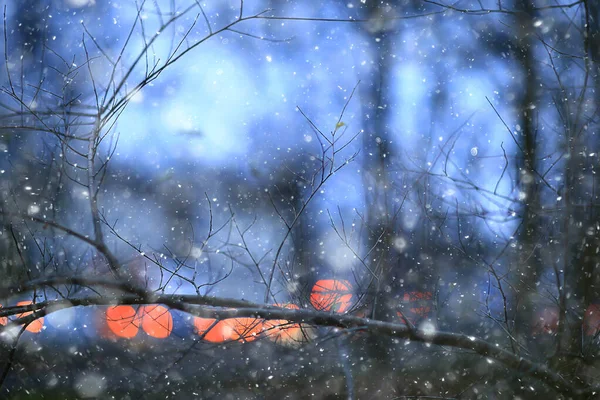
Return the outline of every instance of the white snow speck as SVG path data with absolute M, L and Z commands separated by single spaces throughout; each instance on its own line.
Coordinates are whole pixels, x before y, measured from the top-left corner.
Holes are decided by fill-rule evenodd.
M 430 321 L 426 321 L 421 324 L 419 328 L 423 333 L 425 336 L 430 338 L 434 336 L 435 335 L 437 330 L 435 325 Z
M 105 390 L 107 385 L 106 379 L 102 376 L 98 374 L 94 373 L 83 373 L 75 380 L 75 389 L 79 395 L 83 398 L 95 398 L 100 397 Z
M 30 204 L 28 208 L 28 215 L 34 215 L 40 212 L 40 206 L 35 204 Z

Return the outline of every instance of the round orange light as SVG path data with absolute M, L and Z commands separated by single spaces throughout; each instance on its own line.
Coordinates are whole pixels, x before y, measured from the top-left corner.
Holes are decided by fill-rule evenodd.
M 173 327 L 173 319 L 171 314 L 167 308 L 160 305 L 148 305 L 141 308 L 140 312 L 142 313 L 142 328 L 148 335 L 157 338 L 166 338 L 171 334 Z
M 351 306 L 352 295 L 351 288 L 351 284 L 345 280 L 325 279 L 327 280 L 318 280 L 312 290 L 310 297 L 310 301 L 314 308 L 319 311 L 331 311 L 339 313 L 345 313 Z
M 402 301 L 400 305 L 400 310 L 396 313 L 403 323 L 407 320 L 412 324 L 416 324 L 420 321 L 430 316 L 433 304 L 433 296 L 432 292 L 424 291 L 412 291 L 404 293 Z
M 233 330 L 224 320 L 218 321 L 215 319 L 194 317 L 194 325 L 198 334 L 202 337 L 203 340 L 213 343 L 220 343 L 232 340 Z
M 263 331 L 263 326 L 264 322 L 262 319 L 250 318 L 234 318 L 232 319 L 225 319 L 226 323 L 231 327 L 233 331 L 232 335 L 232 339 L 246 342 L 250 342 L 256 340 Z
M 246 342 L 250 342 L 256 340 L 263 330 L 263 320 L 252 318 L 234 318 L 226 319 L 216 322 L 216 319 L 194 317 L 194 325 L 198 334 L 203 336 L 203 340 L 214 343 L 221 343 L 236 340 Z
M 6 325 L 8 322 L 8 318 L 6 317 L 0 317 L 0 325 Z M 2 308 L 2 305 L 0 305 L 0 308 Z
M 291 323 L 290 321 L 281 319 L 282 320 L 266 320 L 263 325 L 264 325 L 263 329 L 268 338 L 276 343 L 288 346 L 292 346 L 297 345 L 305 341 L 306 338 L 300 324 L 296 323 Z M 296 304 L 276 304 L 274 306 L 291 309 L 300 309 Z
M 117 337 L 130 339 L 136 336 L 139 330 L 139 320 L 136 319 L 136 311 L 132 306 L 126 305 L 120 305 L 118 306 L 113 306 L 108 308 L 106 312 L 106 321 L 109 328 Z
M 33 333 L 38 333 L 42 330 L 44 322 L 44 318 L 42 317 L 37 319 L 32 322 L 27 326 L 26 330 Z M 32 301 L 22 301 L 17 303 L 17 306 L 24 306 L 29 305 L 33 303 Z M 30 311 L 28 312 L 22 313 L 17 315 L 17 318 L 21 318 L 29 315 L 33 313 Z

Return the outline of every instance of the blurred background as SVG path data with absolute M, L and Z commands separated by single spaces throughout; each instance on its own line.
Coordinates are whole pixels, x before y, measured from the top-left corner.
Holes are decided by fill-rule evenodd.
M 325 309 L 416 326 L 425 330 L 467 332 L 554 368 L 575 381 L 590 382 L 596 378 L 598 277 L 597 121 L 600 43 L 598 6 L 592 1 L 460 1 L 451 5 L 428 1 L 245 1 L 240 19 L 240 2 L 168 0 L 110 2 L 101 0 L 5 0 L 0 129 L 0 267 L 5 285 L 55 275 L 111 277 L 105 259 L 87 244 L 59 229 L 26 218 L 54 221 L 89 236 L 94 232 L 90 206 L 88 140 L 91 131 L 98 128 L 96 184 L 106 243 L 132 281 L 161 293 L 210 295 L 318 309 L 310 295 L 319 280 L 342 281 L 345 306 Z M 212 343 L 199 336 L 191 315 L 174 311 L 171 334 L 163 340 L 141 332 L 131 339 L 118 338 L 107 328 L 106 307 L 79 307 L 47 315 L 40 333 L 24 332 L 0 391 L 5 398 L 407 398 L 430 395 L 436 398 L 528 398 L 552 393 L 552 389 L 469 352 L 317 327 L 290 346 L 265 340 Z M 94 295 L 88 288 L 70 288 L 4 296 L 2 304 Z M 8 355 L 13 336 L 5 334 Z

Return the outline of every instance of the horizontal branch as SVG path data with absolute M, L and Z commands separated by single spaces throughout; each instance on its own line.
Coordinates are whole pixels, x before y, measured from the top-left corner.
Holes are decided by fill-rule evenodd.
M 496 360 L 520 373 L 540 380 L 562 394 L 574 396 L 584 396 L 600 391 L 600 386 L 578 388 L 546 366 L 516 355 L 491 343 L 476 337 L 458 333 L 438 331 L 428 332 L 400 324 L 341 314 L 336 314 L 304 309 L 287 309 L 239 300 L 208 296 L 186 295 L 164 295 L 134 287 L 127 283 L 79 277 L 60 277 L 43 280 L 32 281 L 15 287 L 5 287 L 0 289 L 0 293 L 16 293 L 43 287 L 64 284 L 110 288 L 125 292 L 123 296 L 117 295 L 110 297 L 89 297 L 73 299 L 41 302 L 23 307 L 7 307 L 0 310 L 0 318 L 34 310 L 34 314 L 18 319 L 15 323 L 26 323 L 50 313 L 66 308 L 80 306 L 126 304 L 160 304 L 201 317 L 221 319 L 246 317 L 279 320 L 322 326 L 336 327 L 345 329 L 358 328 L 373 335 L 384 335 L 419 342 L 470 350 L 482 356 Z

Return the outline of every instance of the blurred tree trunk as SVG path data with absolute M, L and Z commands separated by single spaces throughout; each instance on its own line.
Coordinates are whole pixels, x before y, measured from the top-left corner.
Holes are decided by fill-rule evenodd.
M 370 44 L 374 47 L 372 56 L 375 61 L 369 82 L 362 87 L 360 92 L 363 106 L 365 133 L 363 137 L 363 178 L 367 208 L 365 216 L 367 238 L 366 249 L 375 248 L 370 264 L 377 277 L 370 289 L 370 298 L 373 309 L 370 317 L 389 321 L 389 310 L 385 310 L 386 298 L 383 283 L 390 284 L 389 277 L 396 262 L 390 242 L 395 228 L 392 219 L 393 212 L 390 208 L 389 197 L 392 197 L 389 170 L 393 154 L 390 144 L 390 133 L 388 127 L 388 109 L 390 102 L 389 92 L 391 59 L 389 55 L 390 43 L 393 39 L 392 34 L 386 30 L 377 26 L 382 11 L 380 6 L 369 3 L 369 14 L 373 21 L 365 35 Z
M 365 226 L 366 240 L 363 248 L 374 249 L 367 261 L 376 276 L 374 278 L 370 273 L 365 276 L 367 281 L 372 281 L 367 294 L 367 301 L 369 305 L 368 317 L 384 321 L 397 320 L 396 312 L 400 306 L 403 298 L 404 284 L 410 275 L 415 281 L 413 285 L 419 287 L 421 274 L 425 275 L 425 271 L 417 270 L 416 265 L 403 265 L 404 259 L 394 245 L 394 240 L 404 236 L 397 219 L 400 203 L 394 200 L 404 197 L 396 188 L 404 180 L 398 169 L 398 155 L 394 154 L 393 141 L 403 141 L 400 136 L 394 137 L 390 124 L 394 93 L 393 70 L 395 66 L 393 51 L 398 48 L 397 43 L 401 41 L 401 34 L 398 21 L 391 18 L 405 12 L 411 3 L 389 2 L 366 2 L 364 6 L 369 22 L 365 25 L 364 38 L 371 50 L 372 65 L 369 77 L 361 82 L 360 91 L 364 128 L 362 153 L 363 173 L 362 177 L 366 203 Z M 373 337 L 365 342 L 366 347 L 365 351 L 373 368 L 383 371 L 389 370 L 391 364 L 395 364 L 395 347 L 392 341 L 379 337 Z
M 537 174 L 537 156 L 538 150 L 536 140 L 537 133 L 534 116 L 538 96 L 539 78 L 536 68 L 534 51 L 536 43 L 536 38 L 533 31 L 533 17 L 532 12 L 533 4 L 528 0 L 521 0 L 516 4 L 522 12 L 517 15 L 517 42 L 516 55 L 524 79 L 522 92 L 517 104 L 516 109 L 521 130 L 515 132 L 518 148 L 517 166 L 519 197 L 522 201 L 521 210 L 522 222 L 518 234 L 518 246 L 517 265 L 513 272 L 516 301 L 513 307 L 516 314 L 516 329 L 523 334 L 529 334 L 529 329 L 533 320 L 536 290 L 536 284 L 542 272 L 539 257 L 538 245 L 544 236 L 540 208 L 539 178 Z
M 599 141 L 595 133 L 598 127 L 590 129 L 585 115 L 592 115 L 596 108 L 600 106 L 600 7 L 597 1 L 586 1 L 586 7 L 588 30 L 584 39 L 584 46 L 588 57 L 587 68 L 589 75 L 591 96 L 589 106 L 585 106 L 579 121 L 573 121 L 577 132 L 582 131 L 582 148 L 575 155 L 578 159 L 577 169 L 581 175 L 579 193 L 580 199 L 574 199 L 581 206 L 577 221 L 587 221 L 578 238 L 580 245 L 580 250 L 576 256 L 575 265 L 579 264 L 583 266 L 583 273 L 577 279 L 578 294 L 582 301 L 584 307 L 579 310 L 581 315 L 585 307 L 600 300 L 599 252 L 600 248 L 600 214 L 597 209 L 600 203 L 600 179 L 597 165 L 599 146 Z
M 587 357 L 584 345 L 583 317 L 588 306 L 600 300 L 600 214 L 597 209 L 600 202 L 598 191 L 600 187 L 600 178 L 598 174 L 598 153 L 600 149 L 597 134 L 598 124 L 588 120 L 590 114 L 596 117 L 600 100 L 600 7 L 596 1 L 586 1 L 584 18 L 587 29 L 583 32 L 583 46 L 586 58 L 584 62 L 587 76 L 583 83 L 583 92 L 572 90 L 572 106 L 574 110 L 567 128 L 567 165 L 565 175 L 565 201 L 566 205 L 564 239 L 566 252 L 565 257 L 565 280 L 563 292 L 562 327 L 556 367 L 565 366 L 570 369 L 580 363 L 581 358 L 572 355 Z
M 288 288 L 296 298 L 295 301 L 308 304 L 311 290 L 317 279 L 317 274 L 326 272 L 318 269 L 316 263 L 317 254 L 316 232 L 309 222 L 311 218 L 307 216 L 312 212 L 310 208 L 305 211 L 305 217 L 298 220 L 291 233 L 291 242 L 293 249 L 290 255 L 289 265 Z M 275 184 L 283 201 L 278 208 L 290 210 L 285 214 L 288 221 L 292 221 L 295 217 L 297 212 L 303 208 L 306 195 L 302 190 L 297 177 L 287 171 L 281 173 Z M 286 265 L 286 260 L 281 260 L 282 265 Z

